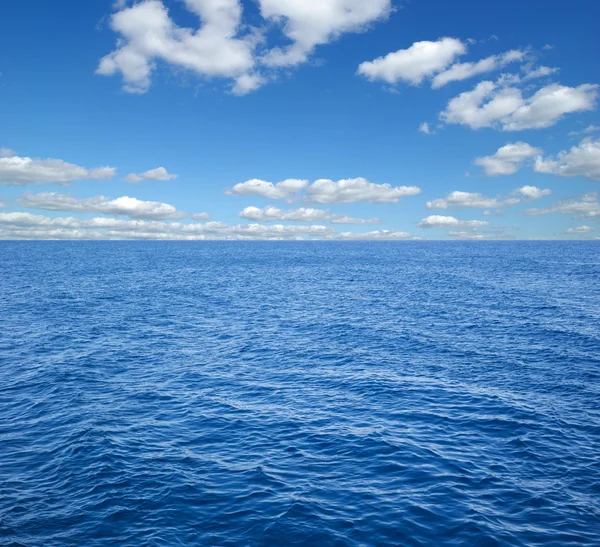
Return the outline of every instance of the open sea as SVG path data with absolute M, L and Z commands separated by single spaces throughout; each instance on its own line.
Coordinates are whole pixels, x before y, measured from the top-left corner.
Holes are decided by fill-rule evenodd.
M 397 546 L 600 546 L 600 242 L 5 242 L 0 242 L 0 545 L 21 546 Z

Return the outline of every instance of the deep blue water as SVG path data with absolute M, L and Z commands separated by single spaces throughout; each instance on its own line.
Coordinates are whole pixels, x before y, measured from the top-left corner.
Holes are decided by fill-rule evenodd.
M 313 242 L 0 242 L 0 544 L 33 546 L 178 545 L 250 546 L 525 545 L 600 545 L 600 242 L 453 242 L 353 243 Z

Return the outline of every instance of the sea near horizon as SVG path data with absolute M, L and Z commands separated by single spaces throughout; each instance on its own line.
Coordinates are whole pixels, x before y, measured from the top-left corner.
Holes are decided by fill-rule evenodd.
M 600 242 L 0 242 L 0 247 L 0 544 L 19 546 L 120 545 L 309 546 L 476 545 L 491 546 L 600 546 Z

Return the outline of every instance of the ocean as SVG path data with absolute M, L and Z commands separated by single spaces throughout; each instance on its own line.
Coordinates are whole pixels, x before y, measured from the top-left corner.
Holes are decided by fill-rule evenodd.
M 390 546 L 600 546 L 600 242 L 5 242 L 0 243 L 0 544 L 15 546 Z

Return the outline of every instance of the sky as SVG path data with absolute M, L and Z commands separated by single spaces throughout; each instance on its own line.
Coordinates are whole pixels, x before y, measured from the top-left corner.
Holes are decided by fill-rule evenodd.
M 99 0 L 89 1 L 6 0 L 0 10 L 0 239 L 266 239 L 375 240 L 600 239 L 600 32 L 600 1 L 580 0 L 567 5 L 557 0 L 452 0 Z

